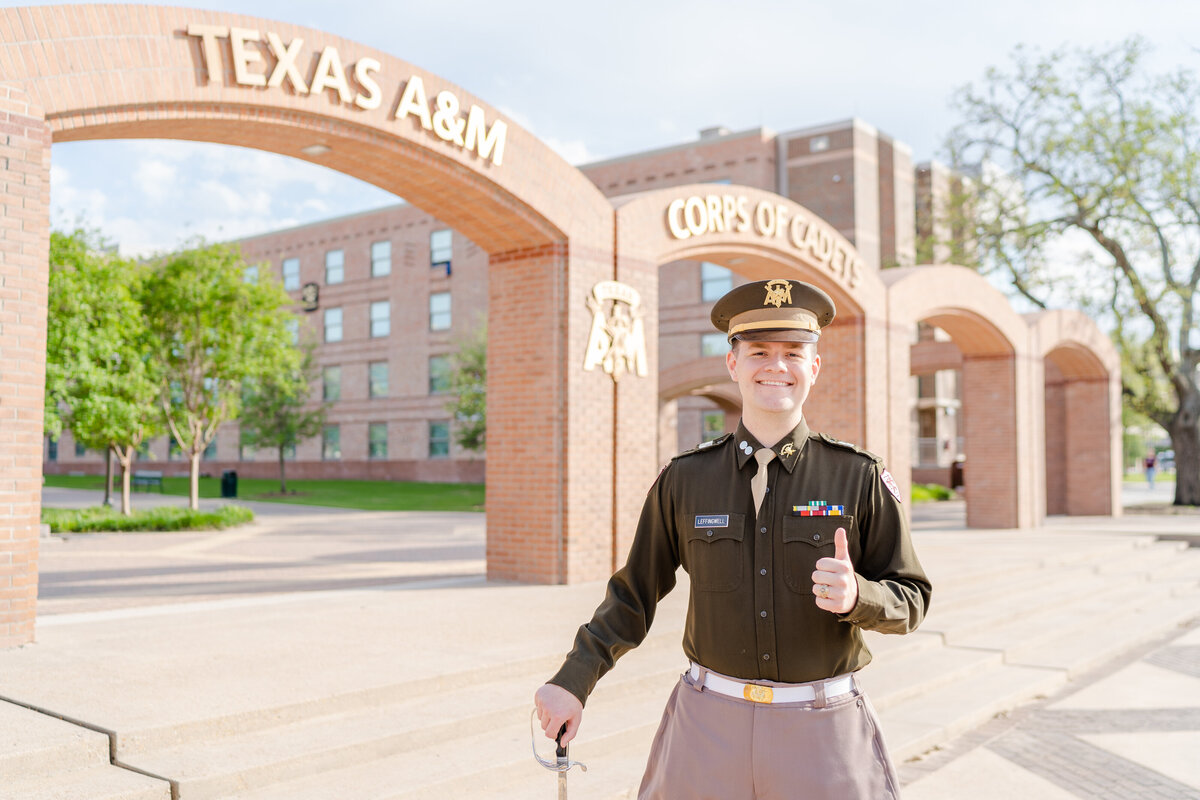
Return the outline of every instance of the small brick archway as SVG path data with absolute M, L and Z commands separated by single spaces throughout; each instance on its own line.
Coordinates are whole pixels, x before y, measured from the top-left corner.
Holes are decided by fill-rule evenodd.
M 0 9 L 0 417 L 3 421 L 0 490 L 0 647 L 32 640 L 37 586 L 37 529 L 40 501 L 51 143 L 112 138 L 166 138 L 214 142 L 262 149 L 321 164 L 391 191 L 448 223 L 489 253 L 489 451 L 487 483 L 489 577 L 560 583 L 604 577 L 609 569 L 615 487 L 620 479 L 617 453 L 622 451 L 642 484 L 654 460 L 620 445 L 618 420 L 654 419 L 654 390 L 617 397 L 611 378 L 582 367 L 593 316 L 583 301 L 595 283 L 618 278 L 652 298 L 655 283 L 615 274 L 613 207 L 594 185 L 536 138 L 466 91 L 397 58 L 319 31 L 240 15 L 171 7 L 84 5 Z M 532 340 L 549 356 L 530 357 Z
M 1121 374 L 1119 353 L 1090 318 L 1080 312 L 1057 310 L 1026 315 L 1035 352 L 1043 357 L 1046 488 L 1046 513 L 1053 515 L 1121 515 L 1123 505 L 1119 502 L 1122 482 L 1121 451 Z
M 972 270 L 955 266 L 923 266 L 885 270 L 881 276 L 887 287 L 894 381 L 891 387 L 892 418 L 897 430 L 904 430 L 903 441 L 911 441 L 909 415 L 910 335 L 918 322 L 926 322 L 946 330 L 962 355 L 963 436 L 966 465 L 967 526 L 981 528 L 1025 528 L 1039 524 L 1044 514 L 1043 386 L 1041 359 L 1031 351 L 1028 323 L 1012 309 L 1005 297 Z M 904 458 L 904 474 L 909 474 L 910 456 Z

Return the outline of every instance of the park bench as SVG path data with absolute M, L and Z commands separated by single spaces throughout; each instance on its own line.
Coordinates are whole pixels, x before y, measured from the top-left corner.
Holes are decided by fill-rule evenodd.
M 151 488 L 156 487 L 160 493 L 163 493 L 163 471 L 158 471 L 142 470 L 134 472 L 131 478 L 131 488 L 136 491 L 139 486 L 146 487 L 147 491 Z

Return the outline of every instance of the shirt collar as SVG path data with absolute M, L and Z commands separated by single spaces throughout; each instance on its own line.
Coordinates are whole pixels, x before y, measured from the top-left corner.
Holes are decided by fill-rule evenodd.
M 802 453 L 810 432 L 805 419 L 802 418 L 796 427 L 771 448 L 789 473 L 792 473 Z M 748 461 L 752 461 L 754 452 L 762 448 L 761 444 L 745 427 L 743 422 L 739 421 L 733 440 L 737 450 L 738 468 L 743 468 Z

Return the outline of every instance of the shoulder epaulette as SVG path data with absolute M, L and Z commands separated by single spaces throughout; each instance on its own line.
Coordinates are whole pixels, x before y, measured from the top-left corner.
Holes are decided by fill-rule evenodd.
M 848 442 L 837 439 L 825 433 L 819 433 L 819 438 L 828 444 L 839 448 L 848 450 L 872 460 L 877 463 L 883 464 L 882 457 Z
M 733 437 L 733 433 L 728 433 L 712 440 L 704 442 L 693 448 L 682 452 L 673 457 L 674 460 L 710 450 L 724 443 Z

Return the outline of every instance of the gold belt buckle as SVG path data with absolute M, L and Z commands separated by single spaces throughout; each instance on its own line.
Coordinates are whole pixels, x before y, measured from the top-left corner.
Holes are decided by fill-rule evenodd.
M 773 702 L 773 692 L 771 687 L 752 684 L 746 684 L 744 687 L 744 698 L 752 702 L 758 703 L 769 704 Z

